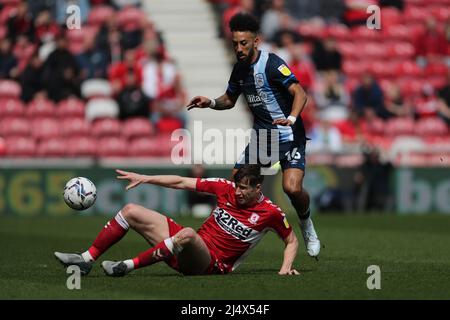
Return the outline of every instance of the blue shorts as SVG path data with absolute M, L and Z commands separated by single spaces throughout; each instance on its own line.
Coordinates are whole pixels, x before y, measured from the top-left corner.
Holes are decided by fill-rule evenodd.
M 262 149 L 255 143 L 250 142 L 233 168 L 238 169 L 245 164 L 259 164 L 263 167 L 270 167 L 274 165 L 279 161 L 281 166 L 282 171 L 291 168 L 298 168 L 305 172 L 306 161 L 305 157 L 306 139 L 301 141 L 295 141 L 280 143 L 278 149 L 277 153 L 275 149 L 273 156 L 269 146 Z

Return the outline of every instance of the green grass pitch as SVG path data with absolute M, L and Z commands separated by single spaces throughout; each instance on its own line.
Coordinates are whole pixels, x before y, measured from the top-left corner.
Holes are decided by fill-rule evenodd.
M 69 217 L 55 218 L 0 218 L 0 299 L 236 299 L 450 299 L 450 228 L 450 216 L 428 215 L 422 216 L 368 215 L 315 215 L 314 220 L 320 238 L 325 246 L 318 262 L 307 256 L 295 217 L 288 216 L 300 240 L 300 249 L 294 266 L 301 272 L 300 276 L 277 276 L 281 264 L 283 245 L 275 234 L 269 233 L 235 272 L 225 276 L 181 276 L 163 263 L 157 264 L 134 272 L 123 278 L 105 277 L 98 263 L 87 277 L 81 277 L 81 290 L 68 290 L 66 286 L 67 275 L 64 268 L 53 257 L 53 251 L 74 252 L 86 249 L 106 221 L 106 217 L 86 217 L 81 214 Z M 99 259 L 120 259 L 132 257 L 148 248 L 146 242 L 131 230 L 125 238 Z M 369 265 L 378 265 L 381 270 L 381 290 L 368 290 L 366 284 L 368 276 L 366 272 Z M 202 221 L 190 218 L 175 218 L 178 222 L 186 226 L 198 227 Z

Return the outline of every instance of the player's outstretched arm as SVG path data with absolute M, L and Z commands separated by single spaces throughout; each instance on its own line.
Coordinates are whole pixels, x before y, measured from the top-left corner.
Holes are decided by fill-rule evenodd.
M 192 99 L 187 106 L 188 111 L 194 108 L 209 108 L 217 110 L 224 110 L 233 108 L 237 101 L 237 97 L 231 96 L 225 93 L 225 94 L 215 99 L 211 99 L 203 96 L 197 96 Z
M 145 183 L 152 184 L 175 189 L 191 190 L 195 191 L 196 187 L 197 178 L 191 178 L 183 177 L 175 175 L 153 175 L 155 176 L 137 174 L 137 173 L 120 170 L 116 170 L 117 173 L 120 174 L 117 178 L 123 180 L 129 180 L 129 184 L 127 185 L 126 190 L 129 190 L 141 184 Z
M 301 113 L 305 107 L 307 102 L 307 97 L 306 93 L 302 87 L 298 83 L 294 83 L 289 86 L 288 90 L 294 98 L 292 106 L 291 112 L 287 119 L 277 119 L 273 121 L 273 124 L 281 125 L 285 126 L 289 126 L 293 125 L 298 117 Z
M 292 231 L 289 235 L 289 236 L 284 239 L 284 241 L 286 245 L 284 252 L 284 256 L 282 265 L 279 272 L 279 275 L 297 275 L 301 274 L 296 270 L 291 268 L 297 254 L 298 246 L 298 241 L 296 236 L 294 232 Z

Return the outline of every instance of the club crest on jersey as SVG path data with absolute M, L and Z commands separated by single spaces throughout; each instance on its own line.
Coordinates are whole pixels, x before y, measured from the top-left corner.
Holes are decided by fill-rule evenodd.
M 233 236 L 239 239 L 244 241 L 248 239 L 252 233 L 253 229 L 248 227 L 239 221 L 230 214 L 221 208 L 216 208 L 213 212 L 216 221 L 219 226 L 224 230 Z
M 291 75 L 291 72 L 289 68 L 284 64 L 282 64 L 282 65 L 278 67 L 278 69 L 284 76 L 288 76 Z
M 255 82 L 257 87 L 263 87 L 264 85 L 264 77 L 262 73 L 257 73 L 255 76 Z
M 255 224 L 256 224 L 260 217 L 258 214 L 254 213 L 253 212 L 251 216 L 248 220 L 250 223 Z

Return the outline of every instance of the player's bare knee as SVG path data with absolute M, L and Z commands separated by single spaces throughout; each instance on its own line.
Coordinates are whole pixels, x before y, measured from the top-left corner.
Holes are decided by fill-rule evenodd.
M 193 241 L 194 241 L 195 238 L 197 234 L 195 230 L 189 227 L 187 227 L 180 230 L 175 236 L 175 238 L 176 242 L 180 245 L 185 245 Z
M 131 227 L 135 224 L 136 218 L 136 214 L 138 210 L 138 205 L 131 203 L 129 203 L 124 206 L 121 211 L 122 215 Z
M 283 189 L 286 194 L 290 197 L 299 197 L 302 193 L 303 189 L 300 183 L 285 183 L 287 184 L 283 184 Z

